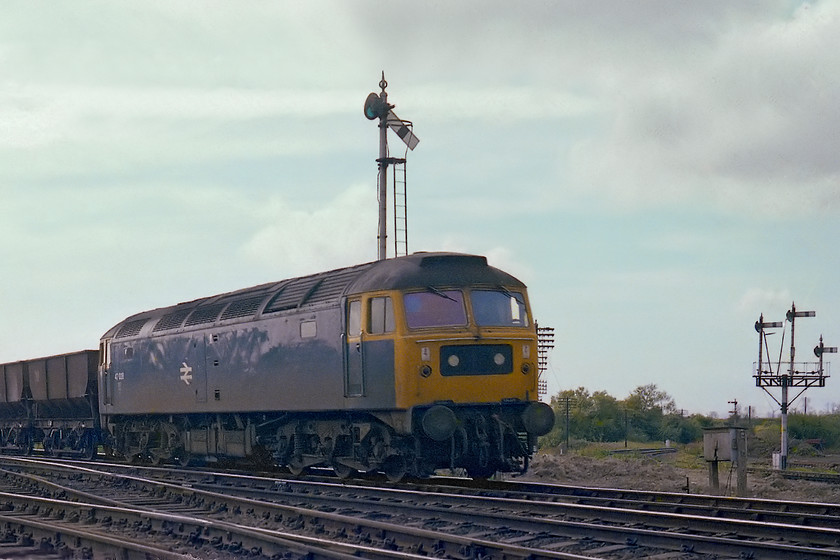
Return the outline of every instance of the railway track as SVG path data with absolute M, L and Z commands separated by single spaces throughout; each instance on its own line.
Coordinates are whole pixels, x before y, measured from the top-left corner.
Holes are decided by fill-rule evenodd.
M 13 534 L 32 534 L 31 539 L 46 549 L 90 548 L 93 536 L 66 538 L 74 529 L 100 533 L 114 540 L 114 529 L 121 540 L 138 548 L 122 557 L 183 558 L 232 557 L 277 558 L 415 558 L 428 556 L 465 559 L 516 558 L 661 558 L 830 558 L 840 556 L 840 506 L 835 505 L 589 488 L 539 484 L 493 483 L 479 487 L 470 481 L 448 478 L 413 484 L 391 485 L 360 481 L 351 483 L 327 479 L 300 480 L 267 476 L 25 459 L 1 458 L 0 507 L 7 534 L 25 521 L 53 527 L 36 534 L 29 525 Z
M 805 480 L 835 484 L 840 484 L 840 474 L 833 472 L 823 472 L 815 470 L 792 470 L 796 467 L 807 469 L 814 468 L 812 465 L 802 464 L 804 465 L 794 465 L 787 470 L 773 470 L 765 468 L 751 468 L 747 471 L 754 474 L 760 474 L 765 475 L 769 473 L 777 474 L 788 479 L 801 480 Z

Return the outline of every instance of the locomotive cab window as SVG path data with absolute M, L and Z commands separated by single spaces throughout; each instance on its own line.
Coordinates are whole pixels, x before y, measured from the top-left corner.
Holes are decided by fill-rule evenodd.
M 504 290 L 472 290 L 471 299 L 474 317 L 476 322 L 479 326 L 513 326 L 528 327 L 528 318 L 523 294 Z
M 405 309 L 406 321 L 409 328 L 416 328 L 450 326 L 467 326 L 467 318 L 465 310 L 463 293 L 459 290 L 441 290 L 429 287 L 425 292 L 408 293 L 404 295 L 403 301 Z
M 358 299 L 353 301 L 349 302 L 348 306 L 347 325 L 347 335 L 358 338 L 361 331 L 361 303 Z
M 110 339 L 100 341 L 99 361 L 99 365 L 106 369 L 110 367 Z
M 368 332 L 372 334 L 381 334 L 390 333 L 395 330 L 395 321 L 392 301 L 390 297 L 374 297 L 369 300 Z

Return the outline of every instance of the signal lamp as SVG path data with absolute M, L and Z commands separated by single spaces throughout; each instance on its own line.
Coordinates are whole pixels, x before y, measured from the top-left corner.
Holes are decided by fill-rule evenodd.
M 367 96 L 364 106 L 364 112 L 366 119 L 373 120 L 377 118 L 381 118 L 387 115 L 389 108 L 388 104 L 378 95 L 372 92 Z

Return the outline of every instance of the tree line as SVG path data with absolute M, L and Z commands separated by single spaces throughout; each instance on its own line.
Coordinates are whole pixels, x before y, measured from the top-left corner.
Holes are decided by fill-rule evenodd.
M 556 420 L 553 430 L 539 441 L 542 448 L 566 446 L 567 440 L 573 447 L 575 442 L 663 442 L 668 441 L 683 444 L 702 441 L 704 428 L 717 427 L 734 421 L 743 427 L 748 419 L 729 418 L 725 420 L 699 414 L 686 415 L 677 408 L 672 397 L 653 384 L 636 387 L 626 398 L 619 400 L 604 391 L 591 392 L 583 387 L 562 391 L 552 397 L 550 403 L 555 413 Z M 822 448 L 840 449 L 840 409 L 835 408 L 830 414 L 802 414 L 794 412 L 788 418 L 789 435 L 794 446 L 799 442 L 818 442 Z M 780 427 L 778 418 L 762 419 L 755 418 L 747 428 L 767 442 L 768 452 L 777 447 Z
M 696 414 L 687 416 L 678 410 L 672 397 L 652 383 L 635 388 L 624 400 L 619 400 L 604 391 L 589 392 L 585 387 L 562 391 L 551 398 L 551 405 L 555 412 L 556 421 L 553 430 L 541 440 L 541 446 L 552 447 L 564 445 L 567 440 L 582 440 L 590 442 L 612 442 L 623 441 L 662 442 L 669 440 L 680 443 L 689 443 L 702 439 L 703 428 L 716 425 L 717 419 Z

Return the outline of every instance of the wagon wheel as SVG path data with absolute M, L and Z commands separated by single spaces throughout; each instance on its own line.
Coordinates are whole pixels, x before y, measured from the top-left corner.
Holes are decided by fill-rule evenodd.
M 98 450 L 98 445 L 96 441 L 92 434 L 85 434 L 82 439 L 81 448 L 81 457 L 86 460 L 92 460 L 96 457 Z
M 58 437 L 57 439 L 57 432 L 53 432 L 44 438 L 43 443 L 44 450 L 45 454 L 51 457 L 57 457 L 59 454 L 60 442 Z
M 34 447 L 33 438 L 29 435 L 25 435 L 21 443 L 20 448 L 22 454 L 28 456 L 32 455 Z

